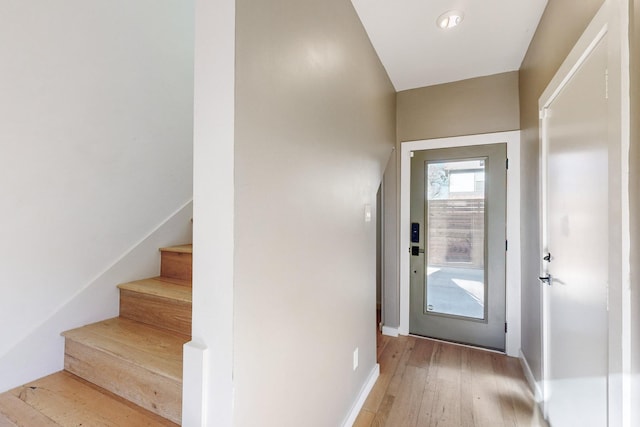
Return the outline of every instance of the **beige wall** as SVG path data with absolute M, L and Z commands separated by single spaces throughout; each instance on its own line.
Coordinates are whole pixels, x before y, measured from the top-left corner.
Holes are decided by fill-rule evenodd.
M 518 71 L 499 74 L 399 92 L 397 96 L 397 141 L 408 141 L 515 130 L 519 129 L 518 80 Z
M 376 266 L 375 221 L 364 222 L 365 204 L 375 209 L 376 193 L 395 140 L 395 93 L 349 0 L 327 0 L 320 2 L 290 0 L 236 1 L 235 231 L 234 284 L 234 426 L 340 426 L 376 363 L 375 322 Z M 352 371 L 352 354 L 359 347 L 359 368 Z
M 401 142 L 419 140 L 517 130 L 519 126 L 518 72 L 514 71 L 444 84 L 397 92 L 397 138 L 398 150 Z M 387 256 L 385 260 L 385 271 L 395 275 L 385 274 L 384 325 L 396 329 L 399 325 L 399 311 L 398 258 Z M 387 215 L 385 220 L 397 222 L 399 183 L 399 156 L 394 156 L 396 162 L 388 164 L 385 176 L 385 208 Z M 386 235 L 385 251 L 396 251 L 399 240 L 397 223 L 392 227 L 389 223 L 384 230 L 386 234 L 393 229 L 393 236 Z
M 631 84 L 631 119 L 630 176 L 631 262 L 631 271 L 632 299 L 631 304 L 632 324 L 631 336 L 632 372 L 633 376 L 631 402 L 640 402 L 640 252 L 640 0 L 631 0 L 630 23 L 630 61 L 631 68 L 630 72 Z M 640 421 L 640 405 L 632 404 L 632 425 L 638 425 Z
M 522 349 L 536 379 L 541 379 L 540 302 L 540 285 L 537 279 L 539 267 L 538 163 L 539 153 L 538 116 L 538 99 L 569 52 L 597 11 L 604 0 L 583 0 L 579 3 L 566 0 L 549 0 L 548 4 L 521 66 L 519 84 L 520 103 L 521 147 L 522 168 L 521 173 L 522 251 Z

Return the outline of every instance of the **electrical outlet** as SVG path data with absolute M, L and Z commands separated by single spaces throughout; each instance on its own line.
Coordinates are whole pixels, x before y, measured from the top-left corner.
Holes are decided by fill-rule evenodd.
M 358 348 L 356 348 L 353 353 L 353 369 L 354 371 L 357 369 L 358 365 L 359 358 L 358 355 Z

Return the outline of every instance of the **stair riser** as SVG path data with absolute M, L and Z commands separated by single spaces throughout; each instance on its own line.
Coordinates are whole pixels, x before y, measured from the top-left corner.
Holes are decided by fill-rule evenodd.
M 178 424 L 181 422 L 181 402 L 182 386 L 181 382 L 157 374 L 122 359 L 67 338 L 65 342 L 65 369 L 70 372 L 82 378 Z
M 120 289 L 120 316 L 126 318 L 154 326 L 177 332 L 186 335 L 191 335 L 191 327 L 192 309 L 191 304 L 150 295 L 146 295 L 124 289 Z
M 190 282 L 192 279 L 192 254 L 188 253 L 181 253 L 177 252 L 163 251 L 161 254 L 161 276 L 169 278 L 184 280 Z

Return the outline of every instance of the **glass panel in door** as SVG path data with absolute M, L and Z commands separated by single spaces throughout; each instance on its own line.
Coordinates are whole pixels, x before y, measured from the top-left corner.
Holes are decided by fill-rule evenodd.
M 479 319 L 485 319 L 486 282 L 485 277 L 485 159 L 471 159 L 443 162 L 435 162 L 427 163 L 426 174 L 427 195 L 426 199 L 427 247 L 425 284 L 426 304 L 425 311 L 435 313 Z

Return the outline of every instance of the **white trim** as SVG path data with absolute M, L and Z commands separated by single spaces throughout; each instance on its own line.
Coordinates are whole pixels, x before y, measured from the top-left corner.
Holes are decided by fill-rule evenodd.
M 516 357 L 519 351 L 521 342 L 521 300 L 520 275 L 520 131 L 515 131 L 504 132 L 405 142 L 401 143 L 400 176 L 400 242 L 399 247 L 400 291 L 400 324 L 397 331 L 403 335 L 409 335 L 409 270 L 410 270 L 408 249 L 410 245 L 408 232 L 403 232 L 410 229 L 410 160 L 412 151 L 421 150 L 458 147 L 499 143 L 507 143 L 507 156 L 509 160 L 509 169 L 507 177 L 507 239 L 509 243 L 509 250 L 506 255 L 507 274 L 506 279 L 506 318 L 509 325 L 506 336 L 505 351 L 507 355 Z
M 619 24 L 617 30 L 619 38 L 615 42 L 620 43 L 620 86 L 619 90 L 620 114 L 620 183 L 621 223 L 620 227 L 621 241 L 621 320 L 620 331 L 622 344 L 621 353 L 622 376 L 620 386 L 621 399 L 620 407 L 622 426 L 627 427 L 637 424 L 638 420 L 632 420 L 632 394 L 631 390 L 632 368 L 632 326 L 631 303 L 632 299 L 631 286 L 631 268 L 630 181 L 630 162 L 631 122 L 630 65 L 629 26 L 630 21 L 628 0 L 622 0 L 619 4 L 616 17 Z
M 516 132 L 515 140 L 511 143 L 507 142 L 507 155 L 509 159 L 509 168 L 507 172 L 507 239 L 509 243 L 506 255 L 506 320 L 508 324 L 508 330 L 505 337 L 505 352 L 510 356 L 516 357 L 521 347 L 521 246 L 520 223 L 521 219 L 520 180 L 520 166 L 521 162 L 520 149 L 520 132 Z
M 533 374 L 524 354 L 520 351 L 519 360 L 524 374 L 527 381 L 534 395 L 535 402 L 541 403 L 543 398 L 541 386 L 536 382 Z
M 380 319 L 380 323 L 384 325 L 385 319 L 385 294 L 386 280 L 385 275 L 386 271 L 385 250 L 385 195 L 384 172 L 381 178 L 379 189 L 380 189 L 380 202 L 377 206 L 376 215 L 377 224 L 376 229 L 379 234 L 379 245 L 376 249 L 377 262 L 380 262 L 380 302 L 376 301 L 376 309 L 378 309 L 378 304 L 381 312 Z
M 234 394 L 233 371 L 234 243 L 234 205 L 235 83 L 236 0 L 195 0 L 194 64 L 193 191 L 194 197 L 193 252 L 193 282 L 192 339 L 208 348 L 206 365 L 210 368 L 201 375 L 201 380 L 190 375 L 183 383 L 183 390 L 202 386 L 206 389 L 207 402 L 197 401 L 193 408 L 198 414 L 194 419 L 202 420 L 202 424 L 182 422 L 184 427 L 201 427 L 205 426 L 228 427 L 233 426 Z
M 551 81 L 539 99 L 546 100 L 541 106 L 541 112 L 550 106 L 566 85 L 570 81 L 581 66 L 608 32 L 608 26 L 607 22 L 602 23 L 597 22 L 603 26 L 597 25 L 592 29 L 590 33 L 597 31 L 593 38 L 588 38 L 584 40 L 581 38 L 562 65 L 558 72 Z M 571 62 L 574 65 L 570 66 Z
M 363 386 L 360 392 L 356 401 L 342 425 L 344 427 L 351 427 L 355 422 L 368 396 L 375 384 L 379 376 L 380 372 L 380 365 L 376 364 L 371 371 L 367 380 Z
M 398 337 L 399 335 L 398 328 L 395 328 L 384 326 L 382 328 L 382 335 L 394 337 Z
M 209 358 L 208 349 L 204 344 L 196 341 L 189 341 L 183 347 L 183 382 L 190 386 L 183 388 L 182 409 L 182 424 L 186 426 L 205 426 L 205 412 L 201 409 L 207 405 L 207 384 L 206 379 L 209 373 L 208 362 Z

